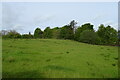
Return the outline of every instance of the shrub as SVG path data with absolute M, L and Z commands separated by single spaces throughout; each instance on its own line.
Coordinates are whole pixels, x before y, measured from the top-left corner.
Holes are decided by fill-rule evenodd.
M 81 42 L 92 44 L 99 44 L 100 42 L 100 40 L 97 34 L 93 31 L 89 30 L 87 30 L 83 31 L 80 35 L 79 40 Z

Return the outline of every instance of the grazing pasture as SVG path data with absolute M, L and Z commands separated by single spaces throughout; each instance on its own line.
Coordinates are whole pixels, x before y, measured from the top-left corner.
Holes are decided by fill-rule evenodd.
M 3 39 L 2 44 L 2 52 L 3 70 L 3 74 L 2 72 L 3 78 L 117 78 L 118 76 L 118 47 L 112 46 L 104 46 L 87 44 L 69 40 L 46 39 L 9 39 L 7 40 Z

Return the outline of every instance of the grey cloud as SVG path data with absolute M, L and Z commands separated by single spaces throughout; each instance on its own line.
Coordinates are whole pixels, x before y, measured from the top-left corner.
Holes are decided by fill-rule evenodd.
M 39 24 L 40 23 L 44 23 L 49 22 L 49 21 L 54 19 L 55 17 L 55 15 L 42 15 L 34 17 L 33 21 L 34 19 L 34 23 Z
M 20 31 L 24 29 L 22 28 L 26 26 L 18 25 L 14 25 L 12 28 L 15 30 L 19 30 Z
M 20 26 L 16 26 L 19 21 L 20 14 L 21 14 L 23 13 L 19 13 L 19 14 L 13 10 L 12 9 L 10 5 L 4 4 L 3 3 L 2 10 L 3 10 L 2 13 L 2 28 L 4 29 L 11 30 L 9 29 L 14 29 L 15 31 L 15 29 L 19 30 L 19 28 L 21 31 L 21 28 L 18 27 Z

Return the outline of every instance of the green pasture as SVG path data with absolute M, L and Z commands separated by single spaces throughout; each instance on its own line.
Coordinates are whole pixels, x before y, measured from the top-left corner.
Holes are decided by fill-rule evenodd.
M 2 42 L 2 67 L 3 65 L 2 74 L 3 78 L 117 78 L 118 76 L 118 47 L 112 46 L 104 46 L 87 44 L 69 40 L 46 39 L 9 39 L 7 40 L 3 39 Z

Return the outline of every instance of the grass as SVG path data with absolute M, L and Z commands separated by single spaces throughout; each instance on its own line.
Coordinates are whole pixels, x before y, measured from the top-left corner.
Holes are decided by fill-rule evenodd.
M 118 49 L 117 47 L 107 46 L 92 45 L 78 42 L 69 40 L 65 40 L 47 39 L 31 39 L 33 40 L 27 39 L 29 40 L 24 39 L 12 40 L 14 39 L 10 39 L 6 40 L 3 40 L 2 43 L 2 50 L 3 70 L 3 78 L 117 78 L 118 76 L 118 53 Z

